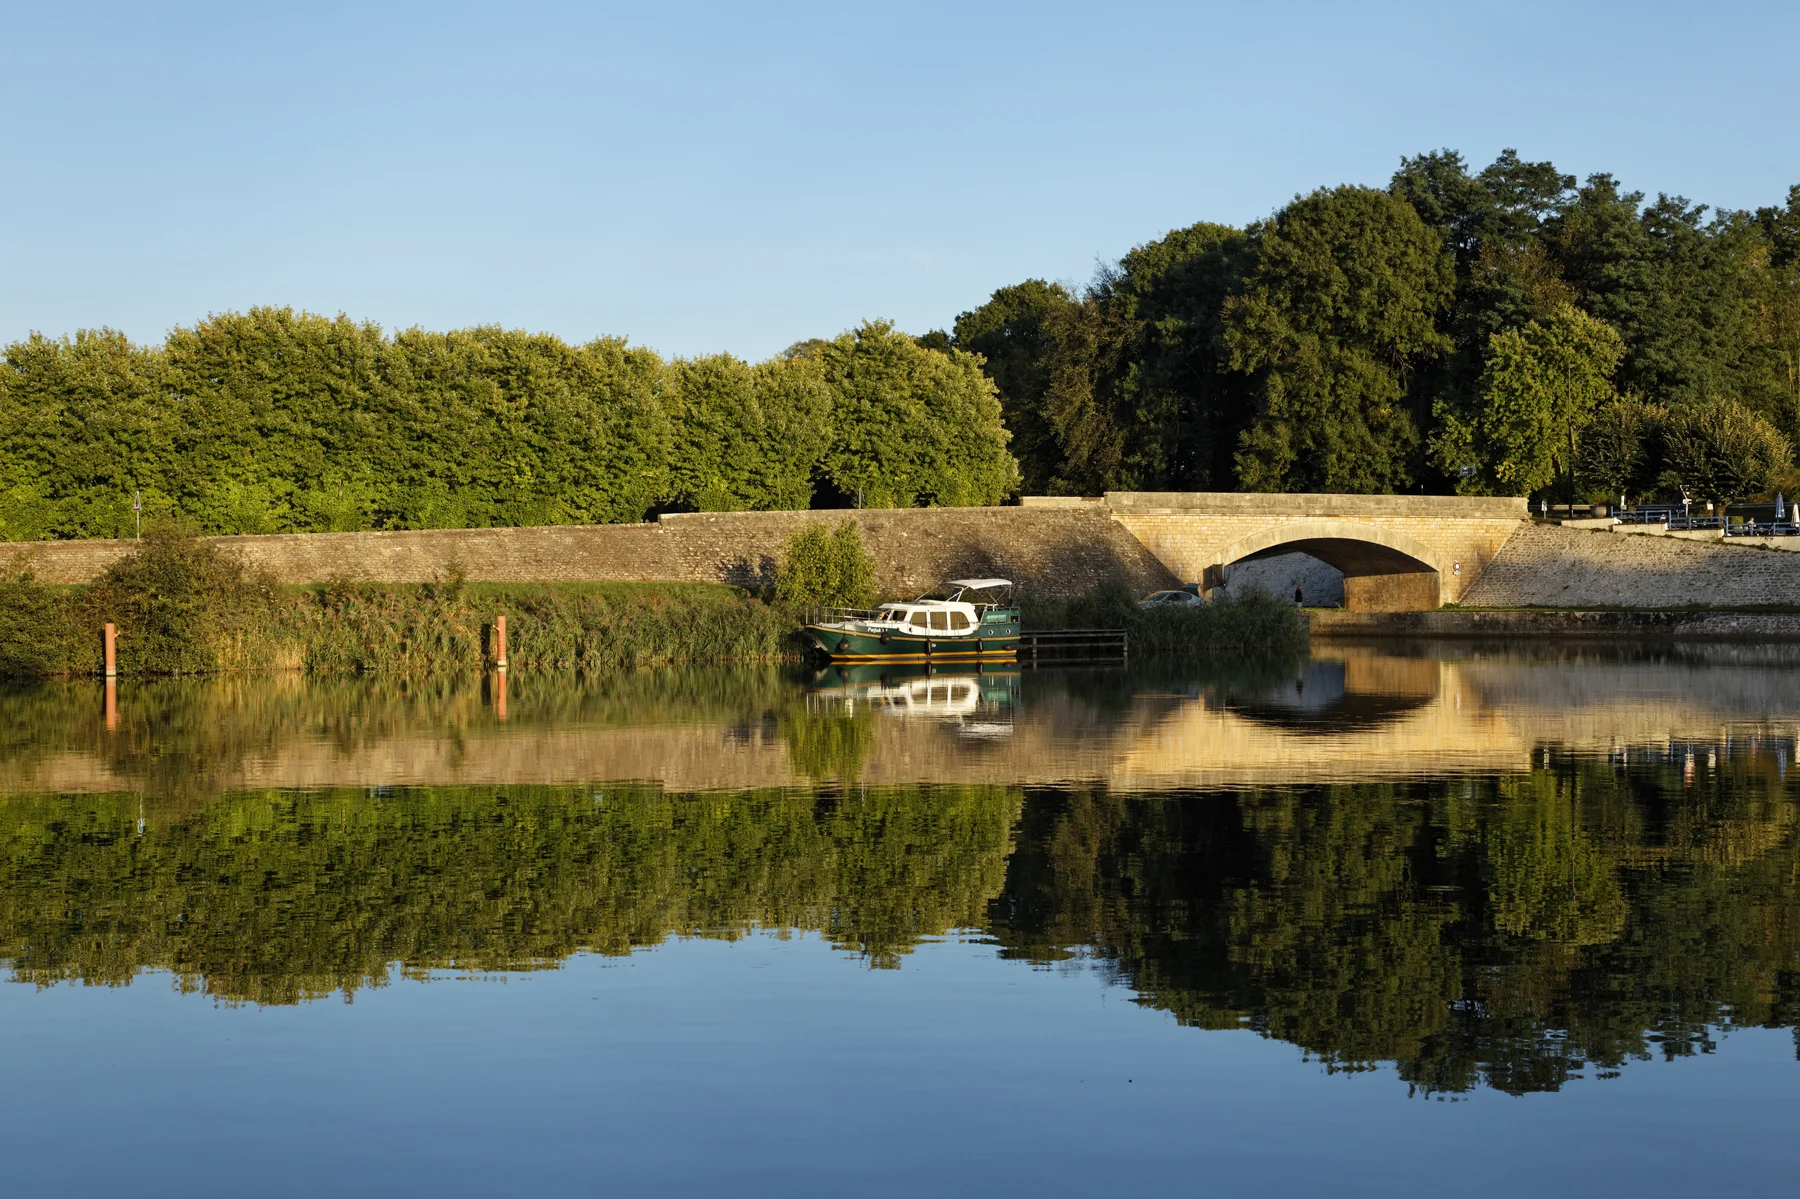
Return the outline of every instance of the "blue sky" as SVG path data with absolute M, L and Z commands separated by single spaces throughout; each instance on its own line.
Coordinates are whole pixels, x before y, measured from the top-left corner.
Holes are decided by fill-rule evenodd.
M 1450 145 L 1479 166 L 1506 145 L 1580 175 L 1609 170 L 1630 187 L 1736 208 L 1779 202 L 1800 174 L 1794 79 L 1800 4 L 1057 4 L 371 4 L 113 6 L 6 2 L 0 6 L 0 341 L 108 324 L 144 341 L 212 312 L 279 303 L 401 327 L 494 323 L 584 338 L 617 334 L 673 355 L 726 350 L 754 359 L 878 316 L 915 331 L 946 325 L 997 287 L 1032 276 L 1084 283 L 1098 262 L 1195 219 L 1247 223 L 1321 184 L 1384 184 L 1401 156 Z

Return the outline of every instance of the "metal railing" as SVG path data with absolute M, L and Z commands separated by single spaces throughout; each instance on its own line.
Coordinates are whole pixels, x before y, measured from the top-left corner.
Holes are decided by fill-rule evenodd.
M 1066 629 L 1021 633 L 1018 643 L 1017 658 L 1022 664 L 1067 665 L 1082 663 L 1125 663 L 1129 656 L 1128 635 L 1125 629 Z
M 1724 526 L 1724 533 L 1727 537 L 1750 536 L 1800 536 L 1800 524 L 1790 520 L 1780 522 L 1747 520 Z
M 1618 511 L 1615 515 L 1621 523 L 1632 524 L 1667 523 L 1671 520 L 1681 518 L 1680 510 L 1675 508 L 1659 507 L 1648 507 Z
M 869 620 L 886 619 L 879 610 L 824 606 L 808 606 L 803 613 L 803 621 L 807 624 L 815 624 L 833 621 L 854 620 Z

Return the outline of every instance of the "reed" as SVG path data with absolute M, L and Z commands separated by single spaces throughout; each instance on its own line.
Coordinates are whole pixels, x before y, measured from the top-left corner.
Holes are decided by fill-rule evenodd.
M 413 678 L 480 672 L 493 666 L 492 621 L 499 613 L 508 616 L 511 665 L 540 671 L 589 673 L 684 663 L 775 663 L 800 659 L 796 618 L 789 612 L 732 587 L 701 584 L 467 584 L 458 578 L 420 586 L 341 582 L 284 588 L 247 575 L 236 564 L 189 552 L 188 546 L 152 548 L 90 587 L 52 587 L 23 574 L 0 579 L 0 678 L 44 678 L 99 674 L 102 665 L 98 630 L 107 619 L 119 624 L 120 672 L 129 675 L 232 673 L 298 670 L 321 676 L 376 675 Z
M 1309 643 L 1307 618 L 1295 607 L 1261 591 L 1200 606 L 1140 608 L 1133 593 L 1122 583 L 1109 581 L 1065 602 L 1027 601 L 1022 614 L 1027 629 L 1106 628 L 1127 630 L 1132 658 L 1136 661 L 1203 659 L 1272 660 L 1304 655 Z

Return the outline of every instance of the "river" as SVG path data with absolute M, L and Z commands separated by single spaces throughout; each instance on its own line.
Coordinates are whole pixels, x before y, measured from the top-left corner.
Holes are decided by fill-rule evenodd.
M 1746 645 L 1320 644 L 1295 667 L 912 675 L 729 668 L 401 684 L 281 678 L 46 684 L 0 696 L 0 1156 L 15 1193 L 1141 1194 L 1160 1189 L 1261 1194 L 1688 1194 L 1780 1188 L 1800 1163 L 1791 1120 L 1800 1106 L 1800 650 Z

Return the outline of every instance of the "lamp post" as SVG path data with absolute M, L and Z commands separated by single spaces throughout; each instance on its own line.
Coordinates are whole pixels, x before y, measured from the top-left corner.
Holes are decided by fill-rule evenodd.
M 141 541 L 141 527 L 142 499 L 141 490 L 134 490 L 132 506 L 136 523 L 136 538 Z

